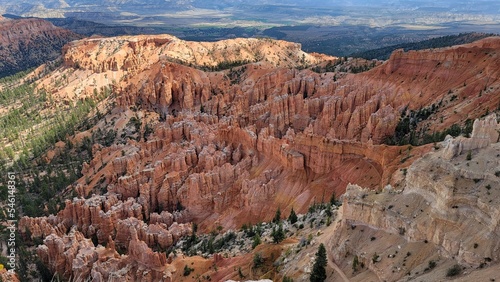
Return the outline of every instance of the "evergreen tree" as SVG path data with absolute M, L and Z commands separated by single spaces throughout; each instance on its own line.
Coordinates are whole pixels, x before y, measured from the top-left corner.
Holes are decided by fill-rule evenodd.
M 254 253 L 253 262 L 253 266 L 254 268 L 258 268 L 262 266 L 264 263 L 264 259 L 260 253 L 256 253 L 255 255 Z
M 288 218 L 289 222 L 292 224 L 296 223 L 298 219 L 296 214 L 292 206 L 292 209 Z
M 352 267 L 353 271 L 357 271 L 357 268 L 359 264 L 359 260 L 357 255 L 355 255 L 353 259 Z
M 333 193 L 330 199 L 330 203 L 332 206 L 336 204 L 335 193 Z
M 256 233 L 253 238 L 252 248 L 254 249 L 256 247 L 260 244 L 261 244 L 261 238 L 259 234 L 257 233 Z
M 320 245 L 316 254 L 316 259 L 311 273 L 310 280 L 312 282 L 322 282 L 326 280 L 326 273 L 325 266 L 327 265 L 326 250 L 323 244 L 320 244 Z
M 275 226 L 273 229 L 271 235 L 273 239 L 273 242 L 277 244 L 284 240 L 285 238 L 285 233 L 283 229 L 283 227 L 281 223 L 279 223 L 278 226 L 277 230 Z
M 275 223 L 276 223 L 280 222 L 281 218 L 281 212 L 279 206 L 275 214 L 275 217 L 274 217 L 272 222 Z

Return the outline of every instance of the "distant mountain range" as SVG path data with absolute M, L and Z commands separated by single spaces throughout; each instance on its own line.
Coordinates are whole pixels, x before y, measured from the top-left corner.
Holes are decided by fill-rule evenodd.
M 353 0 L 339 3 L 335 1 L 291 1 L 241 0 L 237 1 L 165 0 L 108 0 L 104 1 L 86 0 L 51 0 L 47 1 L 31 0 L 12 1 L 0 0 L 0 13 L 12 21 L 1 23 L 2 35 L 0 50 L 3 58 L 0 62 L 0 76 L 11 74 L 42 63 L 59 55 L 61 46 L 70 41 L 85 36 L 106 36 L 152 34 L 171 34 L 186 40 L 203 41 L 214 41 L 239 37 L 268 37 L 301 43 L 304 51 L 323 53 L 338 56 L 352 55 L 367 58 L 387 59 L 391 52 L 397 48 L 412 49 L 447 46 L 451 44 L 466 43 L 478 39 L 475 35 L 461 38 L 449 38 L 438 42 L 431 39 L 452 34 L 477 32 L 483 34 L 497 33 L 500 28 L 500 1 L 431 1 Z M 23 24 L 29 24 L 34 32 L 20 36 L 10 36 Z M 41 20 L 21 17 L 39 17 L 50 21 L 53 25 Z M 47 32 L 36 32 L 40 27 Z M 423 40 L 432 41 L 415 44 Z M 9 40 L 16 37 L 15 42 Z
M 500 2 L 491 0 L 475 0 L 441 1 L 419 0 L 404 1 L 388 0 L 314 1 L 280 0 L 276 1 L 262 0 L 217 1 L 213 0 L 101 0 L 22 0 L 18 1 L 0 0 L 0 14 L 8 14 L 17 16 L 45 18 L 57 26 L 69 29 L 74 32 L 88 36 L 95 35 L 111 36 L 129 34 L 171 34 L 183 39 L 199 41 L 214 41 L 239 37 L 268 37 L 301 43 L 304 51 L 325 53 L 340 56 L 388 46 L 415 42 L 452 34 L 476 32 L 483 33 L 497 33 L 500 29 Z
M 455 23 L 482 25 L 500 24 L 500 2 L 491 0 L 478 0 L 438 1 L 420 0 L 404 1 L 384 0 L 380 1 L 364 0 L 338 1 L 303 1 L 289 0 L 285 1 L 249 0 L 230 1 L 200 0 L 119 0 L 107 0 L 103 1 L 91 0 L 51 0 L 47 1 L 33 0 L 24 0 L 18 1 L 0 0 L 0 13 L 9 13 L 17 15 L 43 17 L 72 17 L 106 23 L 144 25 L 160 26 L 164 25 L 183 26 L 189 25 L 222 26 L 272 26 L 305 24 L 328 25 L 359 25 L 375 27 L 402 26 L 408 28 L 425 28 L 440 27 L 444 24 Z
M 62 46 L 70 41 L 84 37 L 68 30 L 55 26 L 46 20 L 34 18 L 10 19 L 0 17 L 0 77 L 16 73 L 41 64 L 49 60 L 52 60 L 60 56 Z

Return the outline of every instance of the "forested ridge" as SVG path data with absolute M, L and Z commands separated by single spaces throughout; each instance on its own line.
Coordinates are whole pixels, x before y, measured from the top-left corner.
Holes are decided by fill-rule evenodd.
M 417 42 L 411 43 L 404 43 L 376 49 L 361 52 L 357 52 L 350 55 L 350 56 L 363 58 L 371 60 L 372 59 L 387 60 L 393 51 L 400 49 L 404 49 L 404 51 L 448 47 L 450 46 L 464 44 L 473 42 L 490 36 L 494 36 L 496 34 L 484 33 L 461 33 L 457 35 L 451 35 L 434 38 Z

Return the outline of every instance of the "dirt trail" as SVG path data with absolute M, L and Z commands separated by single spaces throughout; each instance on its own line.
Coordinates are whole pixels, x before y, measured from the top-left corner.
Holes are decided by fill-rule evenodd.
M 341 277 L 344 282 L 349 282 L 350 280 L 349 279 L 339 266 L 335 263 L 332 257 L 330 252 L 328 252 L 328 250 L 330 250 L 333 248 L 330 246 L 331 242 L 325 239 L 330 238 L 332 237 L 330 236 L 322 236 L 322 237 L 319 241 L 324 244 L 327 250 L 327 256 L 328 261 L 328 265 L 338 273 Z M 339 222 L 342 217 L 342 208 L 339 208 L 334 220 L 331 224 L 332 228 L 328 228 L 323 235 L 327 234 L 326 233 L 330 234 L 330 235 L 334 233 L 339 225 Z

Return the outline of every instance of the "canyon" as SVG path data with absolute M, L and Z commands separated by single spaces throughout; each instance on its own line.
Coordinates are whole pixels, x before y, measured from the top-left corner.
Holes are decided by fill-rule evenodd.
M 74 197 L 67 197 L 57 214 L 40 217 L 22 217 L 19 223 L 21 235 L 28 240 L 44 242 L 35 246 L 37 255 L 50 271 L 66 279 L 109 281 L 124 279 L 135 281 L 178 281 L 182 257 L 164 252 L 194 232 L 194 222 L 200 232 L 235 230 L 245 224 L 271 220 L 278 206 L 285 215 L 292 209 L 304 215 L 313 204 L 344 195 L 337 219 L 323 238 L 334 261 L 346 272 L 355 254 L 367 267 L 360 276 L 392 281 L 404 278 L 406 269 L 391 272 L 394 265 L 384 258 L 381 263 L 370 262 L 371 252 L 391 256 L 394 246 L 423 249 L 419 260 L 406 267 L 420 266 L 438 254 L 467 266 L 498 269 L 498 204 L 493 196 L 500 186 L 494 170 L 500 165 L 493 156 L 498 150 L 498 120 L 493 113 L 500 108 L 500 37 L 490 37 L 470 44 L 422 51 L 395 51 L 388 60 L 363 73 L 313 72 L 311 66 L 335 62 L 339 58 L 302 52 L 300 44 L 268 39 L 234 39 L 215 42 L 189 42 L 167 34 L 84 39 L 64 45 L 61 65 L 36 82 L 37 88 L 62 105 L 73 105 L 85 99 L 94 99 L 107 88 L 112 92 L 94 109 L 103 116 L 87 130 L 76 133 L 66 141 L 75 145 L 97 132 L 112 132 L 115 137 L 109 146 L 93 144 L 90 161 L 83 165 L 82 177 L 68 187 Z M 403 117 L 411 116 L 414 132 L 443 132 L 454 125 L 462 127 L 469 120 L 476 120 L 470 137 L 447 137 L 445 141 L 420 145 L 388 145 L 387 140 L 395 134 Z M 231 262 L 215 255 L 205 260 L 221 265 Z M 370 245 L 370 235 L 384 242 L 385 249 Z M 474 152 L 474 164 L 464 161 L 468 152 Z M 427 110 L 424 118 L 412 114 Z M 492 191 L 481 190 L 483 184 L 491 186 Z M 439 280 L 430 272 L 428 279 Z M 47 159 L 58 153 L 54 149 Z M 239 278 L 228 274 L 227 279 Z

